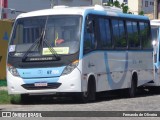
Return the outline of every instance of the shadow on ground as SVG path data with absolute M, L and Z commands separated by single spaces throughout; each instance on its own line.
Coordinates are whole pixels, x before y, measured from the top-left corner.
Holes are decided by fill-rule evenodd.
M 33 100 L 27 103 L 25 103 L 26 105 L 30 104 L 34 105 L 32 104 L 86 104 L 84 103 L 79 102 L 81 101 L 76 101 L 71 97 L 62 97 L 58 96 L 60 97 L 50 96 L 35 96 Z M 130 99 L 127 94 L 128 90 L 126 89 L 124 90 L 119 90 L 104 92 L 97 94 L 97 98 L 95 102 L 95 103 L 99 102 L 115 100 L 120 99 Z M 160 87 L 156 88 L 157 87 L 152 88 L 140 87 L 139 89 L 138 87 L 136 98 L 151 96 L 160 95 Z

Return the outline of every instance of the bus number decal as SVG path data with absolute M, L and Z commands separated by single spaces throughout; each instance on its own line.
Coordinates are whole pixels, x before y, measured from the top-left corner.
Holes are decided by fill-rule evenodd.
M 59 70 L 49 70 L 48 69 L 47 74 L 59 74 L 60 73 Z
M 52 74 L 59 74 L 59 70 L 52 70 Z

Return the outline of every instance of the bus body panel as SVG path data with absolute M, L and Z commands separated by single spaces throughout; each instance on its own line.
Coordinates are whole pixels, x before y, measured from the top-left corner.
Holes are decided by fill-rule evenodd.
M 82 72 L 83 76 L 93 73 L 94 73 L 95 77 L 96 75 L 97 91 L 113 90 L 118 89 L 129 88 L 132 74 L 133 71 L 136 71 L 138 74 L 138 86 L 140 86 L 148 82 L 153 80 L 153 64 L 147 64 L 152 62 L 152 59 L 152 51 L 144 52 L 121 51 L 117 52 L 118 51 L 98 51 L 96 52 L 92 52 L 83 57 L 83 63 Z M 151 58 L 151 59 L 145 59 L 147 58 Z
M 25 78 L 36 78 L 45 77 L 43 78 L 50 77 L 57 77 L 61 76 L 62 73 L 65 67 L 58 67 L 54 68 L 50 67 L 52 68 L 38 68 L 26 69 L 22 69 L 18 68 L 17 70 L 20 76 L 20 77 Z
M 36 94 L 54 93 L 52 94 L 59 92 L 81 92 L 81 76 L 80 72 L 77 68 L 70 73 L 71 74 L 60 76 L 61 77 L 45 78 L 33 78 L 25 79 L 18 77 L 13 76 L 8 70 L 7 75 L 7 79 L 10 81 L 7 81 L 9 94 L 25 94 L 23 93 L 30 94 L 34 94 L 38 93 Z M 52 82 L 54 83 L 58 82 L 59 83 L 63 83 L 56 89 L 47 89 L 31 90 L 27 90 L 22 87 L 23 84 L 28 84 L 33 83 L 33 84 L 37 82 L 44 82 L 48 83 Z

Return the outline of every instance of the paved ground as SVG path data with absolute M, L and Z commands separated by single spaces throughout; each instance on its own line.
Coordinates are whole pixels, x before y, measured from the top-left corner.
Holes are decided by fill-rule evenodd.
M 114 95 L 109 95 L 109 93 L 105 93 L 105 94 L 99 97 L 97 101 L 93 103 L 81 104 L 76 102 L 69 98 L 52 98 L 48 99 L 44 97 L 42 100 L 38 99 L 34 102 L 30 104 L 26 105 L 0 105 L 0 110 L 3 111 L 160 111 L 160 94 L 157 94 L 157 92 L 152 92 L 145 90 L 140 90 L 137 97 L 135 98 L 128 98 L 125 96 L 121 96 L 118 91 L 117 93 L 119 94 Z M 138 120 L 135 118 L 128 118 L 130 117 L 124 118 L 124 117 L 121 119 L 130 120 Z M 105 118 L 99 117 L 94 117 L 95 120 L 100 120 L 98 119 L 104 120 L 102 119 L 106 120 Z M 113 120 L 119 120 L 119 118 L 115 118 L 111 117 L 113 118 L 108 118 L 106 119 Z M 64 120 L 64 118 L 57 118 L 57 117 L 55 118 L 59 120 L 63 119 Z M 146 119 L 144 120 L 149 120 L 152 118 L 150 117 L 149 118 L 145 118 Z M 80 119 L 78 118 L 73 117 L 72 120 L 75 119 Z M 82 120 L 88 118 L 79 118 Z M 154 119 L 160 119 L 155 117 Z M 140 119 L 145 119 L 143 118 L 137 118 Z M 121 91 L 122 93 L 124 92 L 122 91 Z M 68 117 L 67 120 L 69 119 Z

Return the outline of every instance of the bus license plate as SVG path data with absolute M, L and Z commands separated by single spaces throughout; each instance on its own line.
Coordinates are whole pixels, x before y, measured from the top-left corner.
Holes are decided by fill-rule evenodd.
M 48 84 L 46 83 L 34 83 L 34 86 L 39 87 L 48 86 Z

